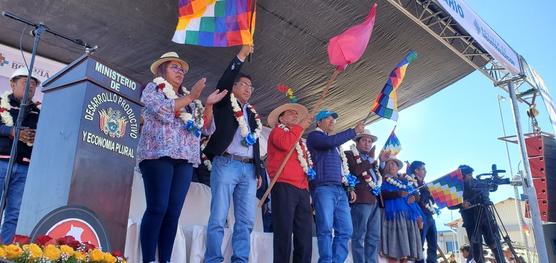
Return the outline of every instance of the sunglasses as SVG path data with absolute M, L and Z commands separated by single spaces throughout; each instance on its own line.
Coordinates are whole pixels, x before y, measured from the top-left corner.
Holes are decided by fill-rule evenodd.
M 175 73 L 187 74 L 186 70 L 176 65 L 172 65 L 168 67 Z

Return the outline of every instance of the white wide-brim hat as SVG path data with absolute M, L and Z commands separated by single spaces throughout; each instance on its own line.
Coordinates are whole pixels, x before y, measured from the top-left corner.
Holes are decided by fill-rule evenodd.
M 356 141 L 360 139 L 361 137 L 365 136 L 369 136 L 371 139 L 373 143 L 377 141 L 377 136 L 371 134 L 371 131 L 367 129 L 366 128 L 363 132 L 357 135 L 356 136 L 353 140 Z
M 278 122 L 278 119 L 281 113 L 288 110 L 294 110 L 296 111 L 298 115 L 298 119 L 301 120 L 307 117 L 309 113 L 307 108 L 304 106 L 300 104 L 296 103 L 287 103 L 278 107 L 272 111 L 269 115 L 267 119 L 268 124 L 270 127 L 274 127 Z
M 162 64 L 169 61 L 175 61 L 181 64 L 186 73 L 189 69 L 189 65 L 185 60 L 181 59 L 177 53 L 175 52 L 168 52 L 164 54 L 160 57 L 160 58 L 153 62 L 150 67 L 151 72 L 156 75 L 158 67 Z

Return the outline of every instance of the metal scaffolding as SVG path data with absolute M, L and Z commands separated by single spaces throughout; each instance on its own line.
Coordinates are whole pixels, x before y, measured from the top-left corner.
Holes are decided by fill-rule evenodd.
M 532 183 L 532 177 L 527 155 L 518 106 L 519 102 L 526 104 L 530 110 L 534 110 L 536 97 L 540 94 L 539 88 L 535 83 L 531 68 L 526 62 L 524 58 L 520 56 L 521 73 L 517 75 L 512 74 L 500 63 L 489 54 L 446 12 L 442 8 L 436 0 L 386 0 L 443 44 L 461 59 L 491 80 L 493 84 L 508 93 L 511 100 L 521 158 L 524 165 L 525 176 L 521 176 L 522 183 L 530 205 L 533 224 L 533 229 L 539 261 L 548 263 L 548 257 L 537 199 L 536 191 Z M 534 128 L 538 130 L 534 114 L 530 114 Z

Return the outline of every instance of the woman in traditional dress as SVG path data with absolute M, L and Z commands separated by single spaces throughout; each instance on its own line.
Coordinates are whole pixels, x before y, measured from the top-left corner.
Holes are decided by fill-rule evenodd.
M 384 200 L 384 206 L 382 230 L 382 254 L 387 257 L 389 262 L 406 262 L 409 260 L 418 260 L 423 258 L 421 238 L 419 226 L 419 222 L 422 222 L 422 213 L 415 201 L 416 191 L 412 181 L 398 173 L 403 164 L 400 160 L 392 157 L 386 159 L 383 174 L 385 179 L 382 186 L 382 196 Z

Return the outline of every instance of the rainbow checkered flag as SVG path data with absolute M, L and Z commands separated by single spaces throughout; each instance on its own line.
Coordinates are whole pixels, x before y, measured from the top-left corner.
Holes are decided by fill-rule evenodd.
M 395 133 L 395 131 L 396 127 L 394 127 L 385 144 L 381 152 L 381 155 L 385 154 L 388 156 L 396 156 L 401 150 L 401 144 Z
M 398 112 L 397 93 L 396 93 L 404 78 L 408 66 L 412 62 L 417 58 L 417 53 L 411 50 L 398 65 L 392 70 L 386 83 L 379 95 L 374 102 L 371 108 L 371 111 L 384 118 L 390 119 L 396 121 L 397 121 L 398 117 Z
M 210 47 L 225 47 L 241 45 L 252 45 L 255 25 L 255 0 L 179 0 L 179 14 L 178 23 L 172 41 L 181 44 L 186 44 Z
M 426 184 L 428 188 L 430 193 L 439 209 L 446 207 L 456 206 L 463 202 L 463 191 L 464 185 L 463 176 L 459 168 L 454 171 L 431 182 Z

